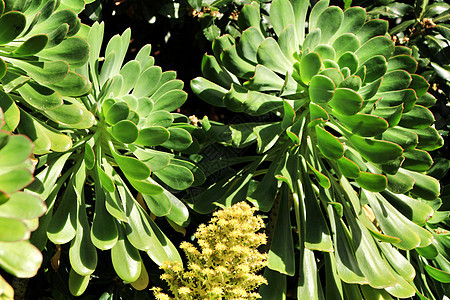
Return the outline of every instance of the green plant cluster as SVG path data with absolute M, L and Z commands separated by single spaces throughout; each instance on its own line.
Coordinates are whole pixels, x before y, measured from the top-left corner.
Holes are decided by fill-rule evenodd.
M 433 111 L 436 119 L 435 127 L 448 142 L 448 136 L 450 120 L 448 107 L 450 90 L 450 77 L 448 72 L 450 63 L 449 49 L 450 39 L 448 22 L 450 18 L 450 5 L 441 1 L 418 1 L 414 6 L 404 3 L 390 3 L 384 6 L 370 8 L 369 13 L 375 16 L 382 15 L 388 18 L 401 18 L 402 22 L 388 31 L 397 43 L 410 47 L 413 51 L 413 56 L 419 63 L 418 73 L 425 77 L 430 83 L 431 87 L 429 91 L 438 99 Z M 450 167 L 447 153 L 448 145 L 433 153 L 434 163 L 431 169 L 426 172 L 442 182 L 440 197 L 430 203 L 436 213 L 427 222 L 426 228 L 434 233 L 435 240 L 433 243 L 438 251 L 425 252 L 421 251 L 414 255 L 413 259 L 417 266 L 417 271 L 421 273 L 420 290 L 424 296 L 434 299 L 449 293 L 448 283 L 449 279 L 445 273 L 450 271 L 448 262 L 450 258 L 447 250 L 450 220 L 449 183 L 445 176 Z M 439 273 L 435 268 L 445 271 Z
M 80 66 L 86 62 L 89 46 L 86 41 L 74 36 L 82 26 L 70 0 L 65 4 L 55 1 L 0 1 L 1 36 L 0 41 L 0 80 L 2 87 L 0 92 L 1 130 L 1 148 L 0 152 L 1 168 L 0 191 L 1 195 L 0 210 L 1 227 L 0 266 L 7 271 L 17 277 L 31 277 L 36 275 L 42 261 L 42 253 L 28 241 L 31 232 L 35 231 L 39 225 L 38 218 L 46 212 L 46 205 L 43 200 L 32 193 L 21 190 L 34 181 L 33 175 L 37 161 L 31 158 L 33 154 L 42 153 L 36 140 L 45 139 L 50 150 L 50 138 L 62 134 L 57 131 L 51 130 L 28 113 L 30 109 L 35 109 L 45 115 L 50 110 L 64 103 L 60 93 L 80 94 L 89 84 L 87 80 L 71 70 L 71 67 Z M 12 289 L 1 276 L 0 295 L 6 299 L 13 299 L 14 295 Z M 22 134 L 9 134 L 14 131 Z
M 76 104 L 87 114 L 80 121 L 89 120 L 81 126 L 75 126 L 70 136 L 74 144 L 72 151 L 54 154 L 51 161 L 47 161 L 37 176 L 43 186 L 56 186 L 55 197 L 60 188 L 66 186 L 57 210 L 53 205 L 56 198 L 51 198 L 45 220 L 47 237 L 56 244 L 71 243 L 69 254 L 72 269 L 68 282 L 73 294 L 80 295 L 86 287 L 90 276 L 95 270 L 97 263 L 96 249 L 111 250 L 111 257 L 114 268 L 120 278 L 128 282 L 135 282 L 142 273 L 142 263 L 139 250 L 146 252 L 152 260 L 159 264 L 166 260 L 181 261 L 178 252 L 149 216 L 148 210 L 157 216 L 164 217 L 181 227 L 188 219 L 188 211 L 184 204 L 164 187 L 179 190 L 185 189 L 194 183 L 194 173 L 199 174 L 193 164 L 164 149 L 176 151 L 190 151 L 195 145 L 196 139 L 190 134 L 197 129 L 184 116 L 169 112 L 178 108 L 186 99 L 187 95 L 182 90 L 183 84 L 173 71 L 163 72 L 160 67 L 154 66 L 154 60 L 150 55 L 151 45 L 143 47 L 132 60 L 122 66 L 130 39 L 130 31 L 114 36 L 107 45 L 101 69 L 99 69 L 99 54 L 103 38 L 103 24 L 95 23 L 87 34 L 87 40 L 91 46 L 89 61 L 79 72 L 92 81 L 93 86 L 88 94 L 78 98 Z M 52 168 L 66 168 L 62 177 L 48 180 L 46 174 L 53 173 Z M 95 198 L 95 208 L 92 223 L 88 222 L 87 209 Z M 60 121 L 65 124 L 73 124 L 71 117 L 79 117 L 66 115 L 67 119 Z M 140 196 L 142 203 L 137 202 Z
M 440 282 L 447 283 L 448 245 L 434 241 L 448 238 L 446 230 L 440 237 L 437 231 L 422 228 L 434 212 L 433 206 L 440 193 L 440 182 L 426 173 L 434 163 L 428 152 L 442 147 L 443 141 L 433 125 L 435 118 L 429 109 L 437 100 L 428 91 L 429 85 L 424 77 L 415 74 L 418 64 L 409 48 L 394 43 L 388 33 L 388 22 L 380 19 L 370 19 L 362 7 L 350 7 L 344 11 L 325 0 L 320 1 L 312 8 L 308 18 L 308 32 L 304 26 L 310 1 L 274 0 L 270 7 L 271 26 L 268 31 L 263 25 L 258 2 L 244 6 L 237 21 L 242 33 L 238 40 L 224 34 L 213 42 L 213 55 L 205 55 L 202 64 L 203 77 L 192 80 L 191 87 L 200 98 L 216 106 L 225 107 L 234 112 L 256 116 L 271 114 L 275 121 L 222 125 L 203 119 L 203 127 L 216 141 L 237 147 L 245 147 L 255 142 L 258 156 L 236 174 L 230 175 L 193 198 L 193 209 L 204 214 L 214 209 L 213 201 L 227 206 L 247 198 L 264 211 L 272 210 L 274 200 L 280 201 L 279 218 L 275 225 L 272 245 L 269 251 L 269 269 L 278 273 L 271 275 L 272 284 L 285 287 L 286 275 L 300 277 L 296 295 L 300 299 L 315 299 L 333 297 L 344 299 L 361 299 L 367 297 L 391 297 L 406 298 L 424 290 L 424 284 L 415 276 L 414 259 L 405 258 L 401 251 L 433 252 L 439 257 L 437 265 L 427 267 Z M 295 244 L 290 232 L 293 225 L 297 231 L 299 245 Z M 262 296 L 274 297 L 274 290 L 262 288 Z M 293 202 L 294 224 L 290 221 L 290 198 Z M 299 267 L 295 266 L 298 247 L 300 256 Z M 325 280 L 319 275 L 322 267 L 327 275 Z M 286 293 L 283 287 L 278 293 Z
M 5 37 L 2 55 L 6 71 L 2 79 L 2 107 L 5 112 L 5 129 L 21 133 L 29 137 L 11 136 L 10 147 L 4 147 L 5 159 L 13 165 L 21 163 L 29 167 L 6 175 L 2 188 L 3 197 L 2 213 L 15 217 L 8 211 L 14 202 L 5 195 L 26 187 L 26 193 L 19 193 L 46 203 L 48 210 L 41 218 L 39 227 L 33 234 L 32 241 L 41 251 L 49 240 L 58 245 L 70 243 L 69 257 L 71 266 L 69 278 L 69 288 L 72 294 L 79 295 L 83 293 L 97 264 L 97 249 L 110 250 L 114 268 L 120 277 L 127 282 L 135 282 L 143 272 L 139 250 L 145 251 L 158 265 L 167 260 L 182 261 L 177 250 L 149 216 L 148 212 L 161 217 L 166 216 L 174 226 L 182 226 L 188 219 L 188 211 L 184 204 L 165 188 L 184 190 L 196 181 L 201 184 L 203 174 L 194 165 L 176 154 L 182 152 L 195 152 L 199 144 L 193 133 L 198 129 L 185 116 L 172 112 L 186 101 L 187 94 L 182 90 L 184 82 L 177 80 L 175 71 L 164 72 L 154 64 L 150 45 L 143 47 L 133 60 L 122 66 L 130 40 L 130 30 L 112 38 L 107 45 L 104 58 L 99 58 L 103 37 L 103 24 L 95 24 L 90 28 L 81 23 L 70 2 L 6 2 L 5 21 L 18 30 L 6 29 L 15 36 Z M 38 253 L 37 258 L 28 260 L 30 265 L 23 274 L 13 268 L 16 263 L 18 270 L 22 265 L 8 260 L 23 260 L 23 256 L 10 257 L 13 253 L 8 253 L 3 267 L 19 277 L 33 276 L 43 257 L 36 248 L 25 248 L 29 243 L 22 248 L 23 255 Z M 11 241 L 27 239 L 30 231 L 37 228 L 37 219 L 46 209 L 30 207 L 30 221 L 28 227 L 23 224 L 14 231 L 4 231 Z M 34 166 L 28 158 L 32 152 L 37 159 Z M 27 27 L 25 15 L 31 20 Z M 23 152 L 18 152 L 13 148 L 18 146 Z M 6 162 L 2 172 L 8 172 Z M 88 220 L 88 214 L 94 214 L 93 219 Z M 7 18 L 14 18 L 16 25 Z M 17 161 L 11 160 L 9 156 L 16 157 Z
M 212 41 L 212 53 L 204 55 L 201 65 L 202 76 L 192 80 L 190 87 L 200 100 L 247 121 L 224 124 L 207 118 L 186 117 L 179 109 L 187 100 L 184 84 L 175 71 L 165 71 L 155 64 L 151 45 L 129 50 L 132 40 L 130 28 L 104 42 L 105 23 L 82 24 L 79 15 L 83 11 L 95 20 L 101 19 L 102 6 L 111 1 L 89 0 L 0 0 L 0 268 L 18 278 L 35 277 L 42 263 L 51 259 L 53 269 L 42 267 L 47 280 L 52 272 L 62 276 L 72 296 L 81 296 L 93 280 L 103 276 L 99 263 L 104 257 L 123 285 L 145 291 L 150 283 L 158 285 L 157 265 L 165 271 L 163 277 L 176 299 L 258 299 L 387 299 L 400 298 L 441 299 L 450 293 L 450 187 L 445 176 L 450 166 L 444 145 L 449 130 L 448 97 L 450 90 L 450 6 L 442 1 L 395 2 L 391 1 L 344 1 L 344 9 L 330 5 L 330 1 L 289 0 L 257 1 L 168 1 L 149 4 L 139 0 L 120 1 L 135 9 L 155 6 L 160 14 L 170 8 L 199 18 L 205 38 Z M 202 225 L 192 237 L 202 250 L 185 241 L 181 245 L 187 258 L 186 265 L 173 242 L 174 232 L 188 233 L 190 222 L 215 211 L 219 207 L 226 208 L 215 213 L 210 225 Z M 205 152 L 231 148 L 247 150 L 251 154 L 209 161 Z M 14 290 L 0 274 L 0 299 L 14 299 Z M 267 254 L 260 254 L 266 236 L 254 232 L 267 226 Z M 269 216 L 266 223 L 251 215 L 256 211 Z M 158 288 L 155 295 L 162 299 L 169 298 Z M 149 23 L 154 16 L 142 9 Z

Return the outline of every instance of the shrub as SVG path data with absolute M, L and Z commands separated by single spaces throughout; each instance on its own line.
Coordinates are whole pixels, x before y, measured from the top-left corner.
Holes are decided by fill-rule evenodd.
M 414 285 L 415 271 L 413 265 L 402 254 L 401 250 L 433 248 L 433 234 L 422 227 L 435 210 L 428 204 L 439 196 L 439 182 L 425 173 L 434 163 L 427 151 L 442 147 L 443 140 L 432 126 L 434 118 L 428 108 L 437 100 L 427 92 L 429 85 L 423 77 L 415 74 L 418 65 L 409 48 L 395 45 L 387 33 L 388 22 L 378 19 L 369 20 L 363 7 L 351 7 L 344 11 L 325 0 L 319 1 L 309 13 L 308 33 L 304 32 L 309 1 L 274 0 L 270 7 L 271 25 L 267 31 L 262 25 L 260 8 L 257 2 L 244 6 L 237 21 L 242 33 L 238 40 L 224 34 L 213 42 L 213 55 L 205 55 L 202 64 L 203 76 L 191 81 L 192 90 L 206 102 L 235 112 L 256 116 L 267 115 L 275 121 L 237 124 L 226 126 L 203 119 L 202 126 L 212 139 L 237 148 L 255 144 L 259 156 L 235 174 L 230 175 L 192 199 L 195 211 L 206 213 L 214 209 L 214 201 L 227 206 L 247 198 L 264 211 L 268 211 L 279 201 L 278 220 L 274 226 L 273 238 L 268 260 L 270 272 L 269 286 L 283 285 L 286 275 L 296 275 L 294 239 L 291 234 L 291 201 L 300 254 L 297 297 L 301 299 L 318 299 L 323 293 L 321 286 L 326 285 L 325 297 L 360 299 L 371 295 L 407 298 L 417 293 Z M 269 297 L 276 291 L 262 288 L 261 294 Z M 319 274 L 322 267 L 327 275 L 323 284 Z M 285 293 L 285 284 L 278 292 Z
M 87 59 L 89 47 L 86 41 L 75 36 L 82 26 L 76 12 L 67 8 L 81 9 L 71 6 L 66 1 L 19 1 L 1 0 L 0 5 L 0 25 L 1 29 L 0 42 L 0 81 L 1 85 L 0 96 L 1 133 L 0 160 L 1 169 L 0 182 L 0 218 L 1 222 L 0 255 L 0 266 L 10 273 L 18 277 L 31 277 L 35 275 L 42 261 L 42 253 L 28 241 L 31 232 L 38 228 L 38 219 L 46 210 L 46 204 L 32 193 L 20 191 L 32 182 L 35 163 L 32 154 L 43 153 L 43 144 L 50 150 L 51 144 L 48 134 L 57 141 L 62 134 L 50 128 L 30 114 L 30 110 L 35 110 L 47 119 L 59 111 L 63 101 L 61 94 L 68 95 L 78 95 L 84 93 L 89 85 L 87 79 L 74 73 L 71 68 L 83 65 Z M 5 298 L 13 298 L 14 294 L 10 286 L 0 276 L 0 297 Z M 10 134 L 13 130 L 25 135 Z M 53 145 L 57 148 L 65 145 Z
M 154 65 L 154 59 L 150 55 L 151 45 L 144 46 L 135 58 L 122 66 L 130 39 L 130 30 L 113 37 L 106 46 L 105 57 L 99 70 L 104 24 L 95 23 L 86 34 L 91 49 L 88 63 L 76 71 L 92 81 L 92 88 L 85 96 L 64 99 L 68 107 L 57 118 L 59 129 L 64 128 L 73 146 L 60 153 L 54 152 L 39 159 L 46 161 L 38 166 L 36 181 L 28 188 L 42 194 L 49 208 L 35 241 L 43 246 L 46 239 L 44 233 L 55 244 L 71 243 L 69 253 L 71 268 L 69 279 L 69 287 L 72 294 L 79 295 L 83 293 L 97 265 L 97 249 L 111 250 L 112 264 L 119 277 L 128 282 L 134 282 L 146 273 L 139 251 L 145 251 L 153 261 L 160 265 L 164 260 L 181 261 L 177 250 L 149 216 L 149 211 L 156 216 L 165 217 L 176 226 L 183 226 L 188 220 L 188 211 L 184 204 L 164 187 L 176 190 L 187 189 L 195 180 L 201 181 L 200 173 L 192 164 L 177 153 L 195 151 L 196 139 L 190 134 L 198 129 L 183 115 L 169 112 L 177 109 L 186 99 L 182 81 L 176 79 L 176 73 L 172 71 L 162 72 L 161 68 Z M 92 221 L 88 219 L 88 214 L 93 214 Z M 147 284 L 140 283 L 141 289 Z

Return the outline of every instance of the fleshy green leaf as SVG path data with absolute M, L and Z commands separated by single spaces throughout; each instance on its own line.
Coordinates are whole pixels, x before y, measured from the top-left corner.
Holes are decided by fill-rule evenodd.
M 20 46 L 12 52 L 13 55 L 17 57 L 24 57 L 34 55 L 39 52 L 45 48 L 47 44 L 49 39 L 47 35 L 43 34 L 39 34 L 31 37 L 28 39 Z
M 369 137 L 370 136 L 374 136 L 378 135 L 382 133 L 387 129 L 389 125 L 385 119 L 375 116 L 367 114 L 356 114 L 350 117 L 341 115 L 335 114 L 339 121 L 344 125 L 354 134 L 361 136 Z
M 360 95 L 354 91 L 350 89 L 344 88 L 337 88 L 332 98 L 329 103 L 330 106 L 339 113 L 343 115 L 353 115 L 360 111 L 362 106 L 362 99 Z
M 343 146 L 339 140 L 326 130 L 319 126 L 315 126 L 316 130 L 318 146 L 322 154 L 327 158 L 337 160 L 341 158 L 344 154 L 344 150 Z
M 0 224 L 3 230 L 0 234 L 0 243 L 9 242 L 13 242 L 22 241 L 28 239 L 30 234 L 29 230 L 25 223 L 20 220 L 16 219 L 12 219 L 8 217 L 6 218 L 0 216 Z M 1 259 L 0 262 L 1 264 Z
M 114 269 L 120 278 L 125 281 L 132 282 L 136 281 L 139 276 L 141 272 L 141 258 L 139 254 L 139 250 L 132 246 L 124 234 L 120 234 L 119 238 L 117 242 L 111 250 L 111 258 Z
M 293 275 L 295 272 L 294 245 L 292 235 L 289 229 L 291 225 L 288 202 L 289 194 L 289 190 L 286 185 L 285 185 L 281 192 L 280 199 L 278 216 L 274 231 L 273 239 L 268 256 L 268 267 L 283 274 Z
M 113 125 L 119 122 L 120 121 L 127 119 L 128 116 L 130 111 L 128 104 L 125 102 L 120 102 L 122 101 L 114 103 L 106 112 L 105 115 L 105 119 L 109 124 Z
M 360 153 L 364 157 L 370 161 L 377 163 L 386 163 L 390 161 L 394 160 L 398 157 L 403 153 L 403 149 L 401 147 L 394 143 L 373 139 L 363 138 L 357 135 L 348 135 L 348 139 L 353 145 Z
M 314 52 L 311 52 L 302 57 L 299 69 L 301 78 L 304 83 L 309 83 L 314 76 L 318 73 L 321 67 L 321 60 L 320 55 Z
M 326 103 L 331 100 L 334 94 L 335 90 L 335 85 L 333 81 L 329 77 L 322 75 L 317 75 L 312 78 L 310 84 L 309 90 L 311 101 L 318 103 Z
M 135 141 L 138 137 L 139 133 L 137 126 L 132 122 L 128 120 L 121 120 L 113 125 L 112 128 L 112 133 L 115 138 L 120 141 L 124 143 L 131 143 Z
M 123 172 L 127 175 L 135 179 L 141 180 L 146 178 L 150 176 L 150 169 L 142 162 L 132 157 L 120 155 L 114 148 L 114 147 L 110 141 L 110 147 L 111 152 L 117 163 Z
M 2 28 L 2 31 L 0 35 L 0 44 L 2 45 L 7 44 L 17 38 L 22 32 L 26 26 L 26 18 L 24 14 L 18 11 L 10 11 L 0 16 L 0 28 Z
M 374 174 L 369 172 L 365 172 L 361 171 L 359 176 L 355 181 L 363 188 L 373 192 L 380 192 L 386 189 L 387 187 L 388 182 L 386 176 L 379 174 Z
M 181 151 L 189 147 L 192 143 L 193 142 L 192 137 L 189 132 L 184 129 L 172 127 L 168 129 L 170 134 L 169 138 L 164 142 L 161 145 L 167 148 L 172 149 L 177 151 Z
M 285 27 L 290 24 L 295 24 L 295 20 L 294 11 L 291 4 L 289 0 L 274 0 L 270 7 L 270 14 L 275 33 L 279 36 Z
M 15 243 L 0 242 L 0 264 L 4 270 L 18 277 L 25 278 L 29 278 L 35 276 L 42 262 L 42 254 L 37 248 L 27 241 L 23 241 Z

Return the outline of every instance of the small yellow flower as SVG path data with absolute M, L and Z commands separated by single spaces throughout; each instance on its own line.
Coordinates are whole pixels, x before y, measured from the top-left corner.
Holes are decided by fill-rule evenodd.
M 189 268 L 193 271 L 200 271 L 201 269 L 201 268 L 198 264 L 194 263 L 190 263 L 189 266 Z
M 181 263 L 179 262 L 173 262 L 168 264 L 164 267 L 162 268 L 170 270 L 176 273 L 181 272 L 183 271 L 183 267 Z
M 228 269 L 224 266 L 217 266 L 216 269 L 215 268 L 217 274 L 225 274 L 229 272 Z
M 173 276 L 166 273 L 164 274 L 163 274 L 159 277 L 162 279 L 166 281 L 169 281 L 173 279 L 174 278 Z
M 176 300 L 193 299 L 204 299 L 207 294 L 209 299 L 240 300 L 254 300 L 260 298 L 259 294 L 253 291 L 263 284 L 267 284 L 266 279 L 262 276 L 254 273 L 267 265 L 267 254 L 258 253 L 257 247 L 266 243 L 266 237 L 264 233 L 255 233 L 264 227 L 264 222 L 259 216 L 252 216 L 256 210 L 243 201 L 223 210 L 216 211 L 208 225 L 201 224 L 194 235 L 201 249 L 197 249 L 192 243 L 184 242 L 179 246 L 186 254 L 188 261 L 186 271 L 180 262 L 166 262 L 161 267 L 166 273 L 160 276 L 166 281 Z M 167 300 L 171 298 L 161 292 L 161 289 L 153 289 L 155 296 L 158 300 Z
M 155 296 L 156 300 L 170 300 L 170 298 L 167 294 L 159 293 L 160 294 L 155 294 Z
M 235 296 L 239 297 L 243 297 L 247 296 L 247 292 L 242 288 L 241 287 L 237 287 L 235 288 L 230 292 Z
M 205 256 L 211 256 L 213 252 L 213 250 L 209 248 L 205 248 L 204 250 L 203 248 L 202 254 Z
M 214 295 L 218 295 L 219 296 L 223 294 L 223 289 L 220 287 L 213 287 L 215 288 L 211 289 L 210 294 Z
M 218 251 L 225 251 L 227 250 L 227 246 L 225 244 L 221 243 L 217 243 L 215 246 L 215 250 Z
M 179 288 L 178 289 L 178 293 L 182 295 L 186 295 L 192 292 L 190 288 L 184 286 Z
M 180 248 L 184 250 L 187 255 L 191 255 L 198 256 L 200 253 L 196 247 L 190 243 L 186 242 L 182 242 L 180 245 Z
M 170 297 L 166 294 L 162 293 L 162 289 L 160 288 L 153 288 L 154 295 L 157 300 L 170 300 Z
M 213 276 L 215 274 L 214 270 L 207 268 L 206 268 L 202 270 L 202 273 L 207 276 Z
M 260 294 L 256 293 L 250 293 L 249 294 L 248 293 L 249 299 L 259 299 L 261 298 Z
M 249 266 L 245 264 L 240 264 L 242 265 L 238 265 L 237 268 L 240 272 L 244 273 L 248 273 L 250 272 L 250 268 Z
M 250 253 L 248 248 L 244 247 L 241 246 L 241 245 L 238 245 L 231 247 L 230 251 L 235 252 L 233 253 L 239 254 L 241 255 Z
M 217 224 L 218 226 L 223 228 L 227 226 L 228 225 L 228 221 L 223 219 L 219 219 L 217 222 Z

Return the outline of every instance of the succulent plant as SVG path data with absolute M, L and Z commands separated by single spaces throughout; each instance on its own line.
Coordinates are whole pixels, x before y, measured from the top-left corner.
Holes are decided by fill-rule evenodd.
M 31 239 L 40 249 L 44 248 L 48 237 L 54 244 L 65 244 L 70 242 L 69 258 L 72 267 L 69 276 L 69 288 L 72 294 L 79 295 L 83 293 L 97 264 L 97 249 L 111 250 L 112 263 L 119 277 L 128 282 L 135 282 L 137 288 L 145 288 L 148 278 L 139 250 L 146 252 L 155 263 L 160 264 L 167 260 L 182 261 L 177 250 L 158 227 L 149 214 L 160 217 L 165 216 L 176 229 L 188 222 L 188 209 L 171 193 L 175 190 L 183 190 L 194 183 L 201 183 L 202 175 L 193 164 L 180 156 L 180 152 L 193 153 L 200 144 L 191 134 L 198 130 L 185 116 L 169 112 L 177 109 L 188 98 L 183 89 L 183 81 L 177 80 L 175 71 L 162 72 L 161 68 L 154 65 L 154 59 L 150 55 L 151 45 L 144 46 L 134 59 L 122 66 L 130 40 L 130 30 L 113 37 L 106 47 L 105 59 L 99 57 L 103 36 L 104 24 L 95 23 L 90 30 L 83 32 L 91 47 L 88 63 L 75 70 L 78 76 L 92 80 L 92 88 L 85 96 L 75 97 L 63 96 L 64 109 L 52 115 L 54 129 L 64 133 L 51 139 L 52 145 L 48 154 L 38 156 L 39 161 L 36 167 L 36 179 L 27 189 L 46 200 L 48 211 L 41 219 L 41 225 Z M 51 127 L 41 121 L 44 127 L 50 131 Z M 52 142 L 59 146 L 65 147 L 55 149 Z
M 448 117 L 450 110 L 448 106 L 450 86 L 450 73 L 448 72 L 450 60 L 446 54 L 450 40 L 448 20 L 450 19 L 450 4 L 438 1 L 415 1 L 413 5 L 396 2 L 370 9 L 367 14 L 376 15 L 380 14 L 389 18 L 401 18 L 401 22 L 389 31 L 394 41 L 412 48 L 414 56 L 419 63 L 418 72 L 427 79 L 432 87 L 430 91 L 437 98 L 437 102 L 433 109 L 436 120 L 435 127 L 448 143 Z M 436 213 L 427 222 L 426 228 L 434 234 L 433 247 L 423 249 L 417 248 L 415 252 L 411 252 L 411 259 L 417 271 L 422 276 L 416 276 L 415 284 L 422 295 L 431 299 L 441 299 L 450 292 L 450 255 L 450 236 L 449 232 L 450 228 L 449 218 L 450 208 L 448 198 L 450 188 L 446 174 L 450 168 L 450 163 L 448 159 L 448 146 L 444 145 L 441 149 L 433 152 L 434 165 L 425 173 L 441 181 L 441 196 L 430 203 Z
M 65 151 L 71 147 L 71 139 L 46 122 L 59 122 L 62 115 L 65 115 L 69 104 L 62 96 L 77 96 L 87 93 L 90 88 L 90 83 L 86 78 L 74 72 L 74 68 L 79 67 L 86 63 L 89 52 L 89 46 L 85 40 L 75 35 L 80 31 L 81 23 L 76 12 L 72 10 L 74 1 L 29 1 L 0 1 L 0 25 L 2 32 L 0 39 L 0 70 L 0 80 L 3 91 L 9 94 L 12 100 L 5 99 L 0 104 L 5 114 L 6 129 L 12 131 L 16 129 L 30 138 L 35 143 L 34 154 L 43 154 L 51 151 Z M 84 7 L 84 1 L 75 1 L 80 4 Z
M 89 84 L 86 79 L 74 73 L 70 68 L 83 65 L 87 59 L 89 47 L 86 41 L 74 36 L 82 26 L 76 14 L 72 9 L 83 9 L 84 1 L 15 1 L 1 0 L 0 5 L 0 81 L 1 85 L 0 96 L 1 132 L 0 161 L 0 215 L 2 232 L 0 240 L 0 267 L 17 277 L 33 277 L 42 263 L 42 253 L 28 241 L 31 232 L 38 228 L 38 219 L 46 210 L 46 205 L 42 200 L 31 193 L 21 191 L 34 180 L 33 173 L 35 166 L 31 159 L 32 154 L 42 152 L 38 145 L 34 145 L 30 140 L 42 139 L 47 132 L 53 137 L 57 136 L 55 131 L 31 114 L 29 110 L 34 110 L 44 116 L 51 110 L 58 111 L 63 104 L 61 94 L 82 94 Z M 0 294 L 2 298 L 13 298 L 13 289 L 0 276 Z M 16 130 L 27 135 L 10 134 Z M 51 139 L 47 138 L 48 149 Z
M 216 203 L 227 206 L 246 199 L 254 203 L 263 211 L 277 210 L 278 216 L 274 226 L 266 273 L 269 282 L 280 289 L 262 288 L 261 295 L 273 299 L 285 293 L 285 275 L 299 275 L 297 294 L 299 299 L 318 299 L 324 295 L 340 299 L 359 299 L 375 297 L 389 297 L 408 298 L 415 294 L 415 269 L 402 251 L 435 249 L 432 233 L 422 227 L 435 211 L 430 204 L 439 196 L 439 182 L 425 173 L 434 163 L 428 152 L 442 146 L 443 140 L 433 127 L 434 117 L 428 108 L 436 102 L 435 98 L 428 92 L 429 84 L 422 76 L 414 74 L 418 65 L 409 48 L 395 45 L 387 33 L 388 21 L 367 18 L 366 11 L 360 7 L 352 7 L 345 10 L 329 5 L 329 0 L 321 0 L 308 12 L 309 0 L 274 0 L 270 6 L 271 29 L 263 28 L 259 4 L 255 2 L 244 6 L 239 15 L 238 24 L 242 32 L 238 40 L 224 34 L 213 42 L 213 55 L 205 55 L 202 62 L 202 76 L 191 81 L 191 88 L 199 97 L 210 104 L 253 116 L 267 115 L 274 122 L 257 122 L 228 125 L 202 120 L 202 127 L 210 138 L 227 145 L 242 148 L 255 143 L 258 156 L 249 158 L 247 165 L 190 199 L 194 210 L 204 213 L 214 210 Z M 296 245 L 291 232 L 291 213 L 298 236 Z M 221 161 L 222 166 L 246 161 L 243 157 L 238 161 Z M 296 247 L 300 253 L 299 267 L 295 266 Z M 325 272 L 323 277 L 318 276 L 319 272 Z
M 44 214 L 46 210 L 45 203 L 40 199 L 29 193 L 23 192 L 22 189 L 33 181 L 33 177 L 34 165 L 31 159 L 33 145 L 27 137 L 22 135 L 14 135 L 2 129 L 0 132 L 0 229 L 0 267 L 10 273 L 17 277 L 31 277 L 35 275 L 41 264 L 42 260 L 42 255 L 40 251 L 28 241 L 31 232 L 35 230 L 38 226 L 38 218 Z M 14 291 L 4 279 L 0 275 L 0 299 L 14 299 Z M 0 129 L 5 124 L 2 110 L 0 108 Z M 8 97 L 5 93 L 0 92 L 2 98 Z

